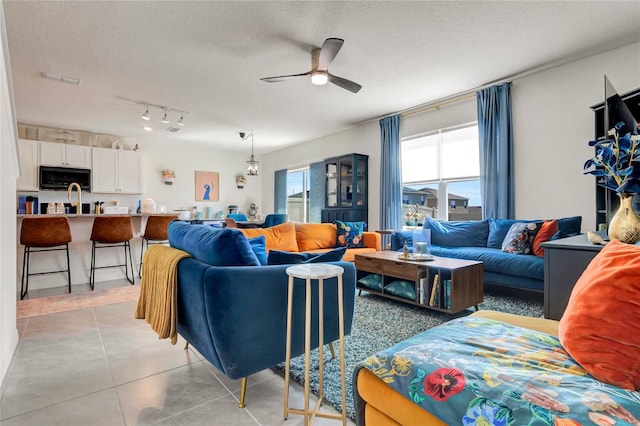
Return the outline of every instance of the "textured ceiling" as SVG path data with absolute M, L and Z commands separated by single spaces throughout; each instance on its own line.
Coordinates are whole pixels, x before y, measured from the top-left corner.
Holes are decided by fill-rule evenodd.
M 105 133 L 141 140 L 197 141 L 228 150 L 247 150 L 247 145 L 240 142 L 238 131 L 254 131 L 256 155 L 340 131 L 366 120 L 459 93 L 531 69 L 565 62 L 640 41 L 640 1 L 584 1 L 397 2 L 201 1 L 123 2 L 101 1 L 3 1 L 18 121 L 25 123 Z M 331 73 L 358 82 L 364 88 L 356 95 L 331 84 L 314 87 L 306 77 L 279 83 L 262 83 L 260 77 L 307 72 L 311 68 L 310 51 L 329 37 L 343 38 L 346 42 L 329 69 Z M 151 108 L 153 132 L 142 131 L 144 107 L 131 101 L 140 101 L 186 111 L 183 128 L 177 133 L 167 132 L 160 120 L 162 112 Z M 80 79 L 81 85 L 73 86 L 41 78 L 42 71 Z M 170 114 L 171 126 L 175 126 L 176 114 Z

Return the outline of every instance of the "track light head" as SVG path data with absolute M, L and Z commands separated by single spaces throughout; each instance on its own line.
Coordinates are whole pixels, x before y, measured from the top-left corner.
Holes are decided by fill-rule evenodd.
M 164 109 L 164 114 L 161 121 L 163 123 L 168 124 L 169 122 L 167 115 L 166 109 L 165 111 Z
M 141 117 L 144 121 L 145 120 L 149 121 L 150 119 L 148 108 L 146 110 Z
M 184 126 L 183 119 L 183 115 L 182 113 L 179 119 L 176 124 L 179 126 Z
M 239 135 L 244 141 L 246 134 L 245 132 L 239 132 Z

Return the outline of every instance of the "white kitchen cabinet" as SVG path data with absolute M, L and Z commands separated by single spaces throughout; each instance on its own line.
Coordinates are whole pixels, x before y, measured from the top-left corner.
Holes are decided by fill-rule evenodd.
M 92 153 L 92 192 L 100 193 L 138 194 L 142 193 L 140 162 L 140 156 L 138 152 L 103 148 L 93 148 Z
M 38 141 L 19 139 L 19 150 L 20 160 L 21 176 L 17 179 L 16 186 L 18 191 L 39 191 L 39 176 Z
M 40 164 L 43 165 L 65 167 L 84 168 L 91 169 L 91 154 L 92 148 L 87 146 L 57 143 L 47 142 L 40 142 Z

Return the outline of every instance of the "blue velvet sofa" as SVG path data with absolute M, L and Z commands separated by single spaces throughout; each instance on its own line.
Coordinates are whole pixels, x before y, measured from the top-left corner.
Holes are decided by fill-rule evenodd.
M 263 265 L 266 258 L 264 236 L 248 239 L 239 230 L 231 228 L 214 228 L 204 225 L 191 225 L 175 220 L 168 227 L 169 242 L 172 247 L 186 251 L 194 256 L 180 260 L 177 270 L 177 293 L 178 333 L 211 363 L 231 379 L 243 379 L 239 406 L 243 408 L 247 376 L 285 361 L 288 277 L 285 271 L 289 265 Z M 324 280 L 324 344 L 337 340 L 339 336 L 337 302 L 337 278 Z M 303 280 L 295 280 L 293 304 L 292 357 L 304 353 L 305 294 Z M 356 273 L 352 262 L 331 262 L 343 268 L 344 325 L 345 335 L 350 334 L 354 311 Z M 312 326 L 312 348 L 318 347 L 318 321 L 315 317 Z M 317 313 L 318 299 L 316 280 L 312 284 L 312 311 Z
M 531 254 L 512 254 L 501 250 L 502 244 L 511 226 L 517 222 L 543 222 L 543 220 L 523 220 L 489 219 L 478 221 L 443 221 L 427 218 L 422 228 L 431 230 L 431 254 L 437 256 L 470 260 L 482 261 L 484 270 L 483 275 L 485 284 L 511 287 L 542 292 L 544 291 L 544 258 Z M 577 235 L 581 232 L 581 216 L 574 216 L 556 220 L 558 225 L 558 233 L 551 238 L 552 240 Z M 394 231 L 391 236 L 391 250 L 402 251 L 405 241 L 410 249 L 413 239 L 413 231 Z

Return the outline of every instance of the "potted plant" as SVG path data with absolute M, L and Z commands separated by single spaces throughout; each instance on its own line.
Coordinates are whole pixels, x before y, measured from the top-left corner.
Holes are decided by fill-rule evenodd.
M 235 174 L 235 179 L 237 187 L 238 188 L 242 189 L 246 183 L 246 178 L 244 174 L 244 173 L 239 172 Z
M 632 201 L 635 194 L 640 193 L 640 135 L 628 133 L 622 136 L 617 133 L 624 126 L 625 122 L 620 122 L 607 132 L 607 137 L 603 140 L 593 140 L 589 142 L 589 146 L 594 146 L 596 151 L 595 156 L 587 160 L 584 165 L 585 174 L 591 174 L 597 177 L 597 184 L 606 188 L 616 191 L 620 199 L 620 207 L 612 219 L 609 227 L 608 234 L 610 238 L 633 244 L 640 239 L 640 219 L 632 207 Z

